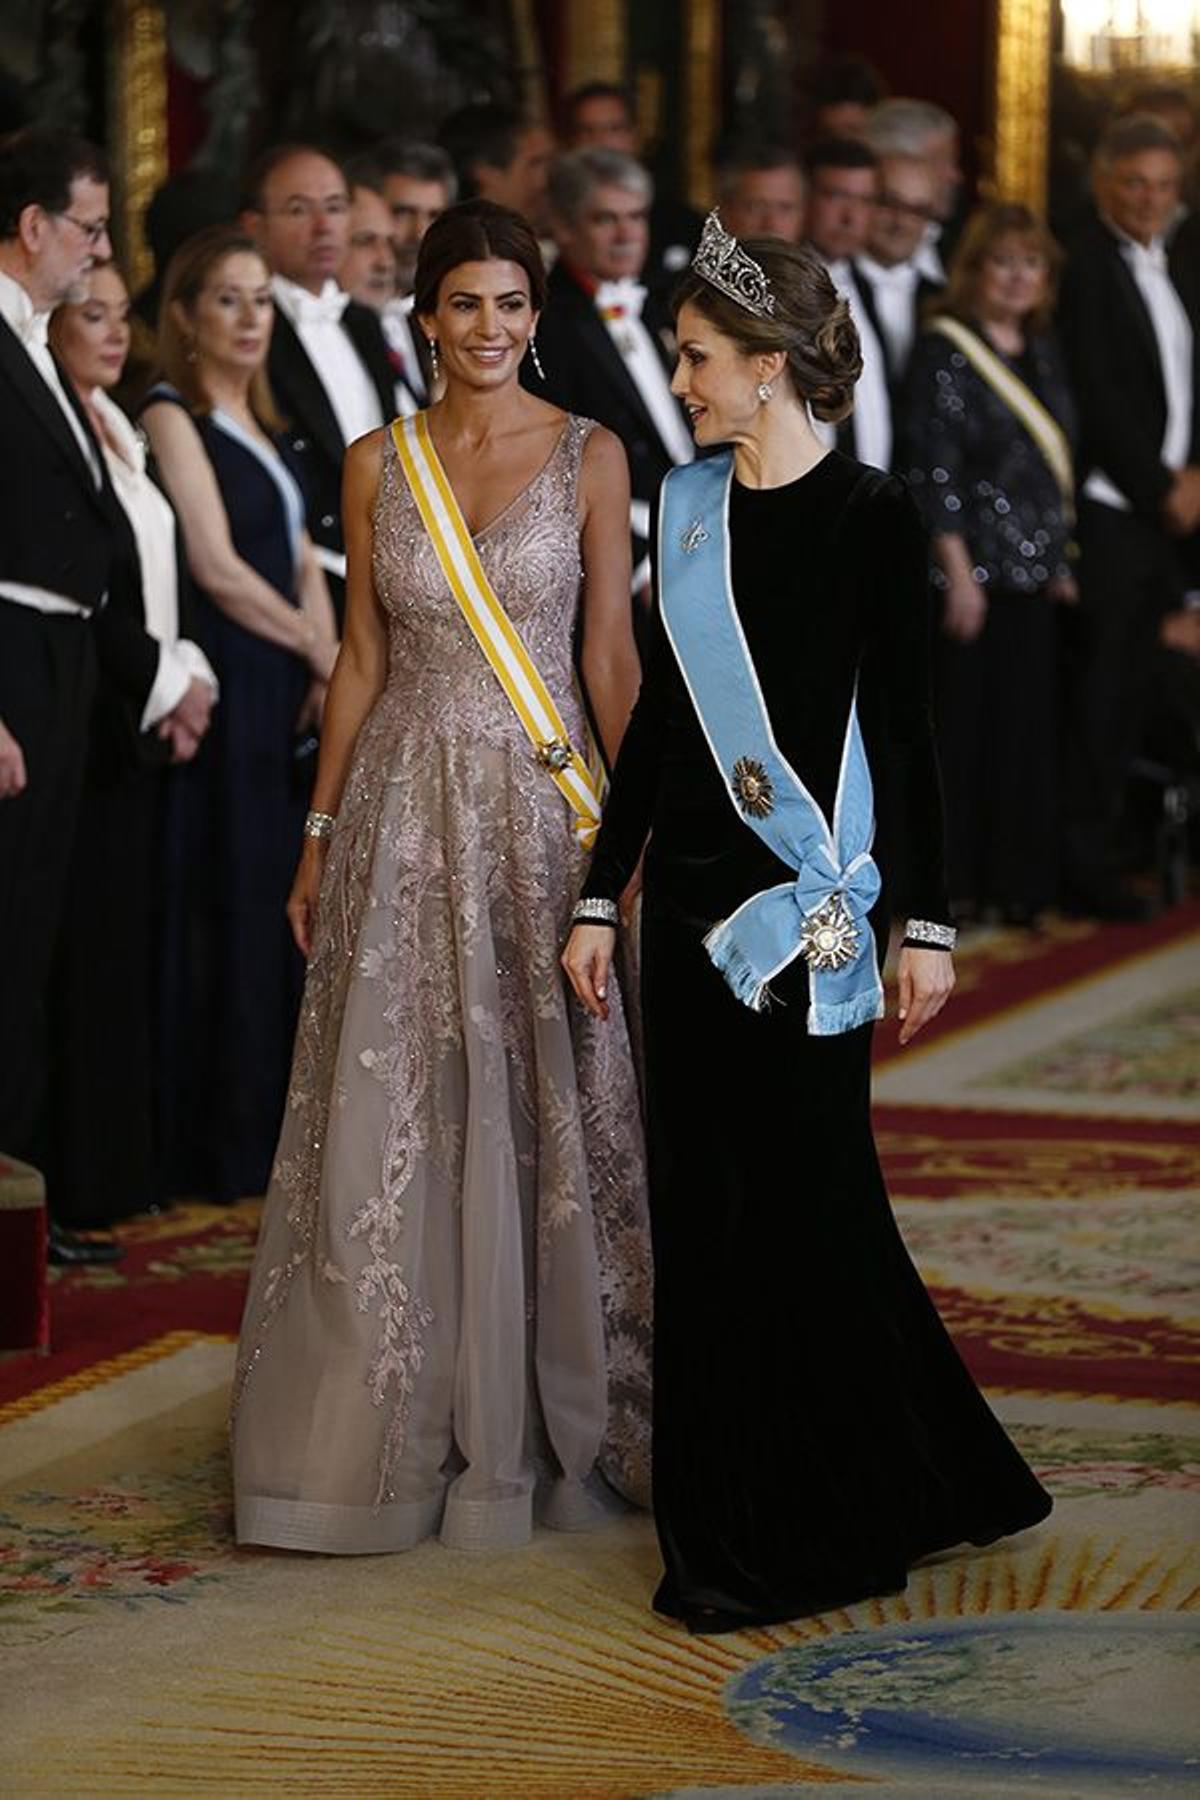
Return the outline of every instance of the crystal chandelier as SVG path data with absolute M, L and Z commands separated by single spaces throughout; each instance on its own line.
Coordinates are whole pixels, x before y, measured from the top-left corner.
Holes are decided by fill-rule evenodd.
M 1062 0 L 1064 61 L 1075 68 L 1097 72 L 1193 67 L 1200 44 L 1200 4 L 1195 0 Z

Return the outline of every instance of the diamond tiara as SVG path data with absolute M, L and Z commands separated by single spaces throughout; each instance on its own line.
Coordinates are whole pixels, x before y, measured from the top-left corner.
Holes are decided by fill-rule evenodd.
M 714 208 L 706 218 L 699 245 L 690 266 L 698 275 L 746 310 L 760 317 L 773 315 L 776 297 L 771 293 L 768 279 L 762 267 L 742 250 L 736 238 L 725 230 L 721 223 L 718 211 Z

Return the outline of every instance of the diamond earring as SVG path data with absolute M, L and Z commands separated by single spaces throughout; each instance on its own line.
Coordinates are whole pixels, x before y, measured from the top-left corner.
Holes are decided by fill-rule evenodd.
M 544 383 L 546 379 L 544 369 L 541 363 L 536 341 L 536 334 L 532 333 L 528 342 L 528 346 L 535 370 L 540 380 Z
M 764 381 L 758 384 L 757 390 L 757 396 L 762 404 L 766 404 L 773 398 L 773 389 L 770 384 Z
M 439 361 L 437 340 L 431 337 L 428 342 L 431 364 L 431 372 L 433 383 L 437 382 L 439 378 Z

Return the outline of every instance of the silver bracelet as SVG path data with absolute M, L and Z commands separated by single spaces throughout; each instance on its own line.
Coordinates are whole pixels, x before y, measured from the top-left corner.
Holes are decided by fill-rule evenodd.
M 957 932 L 954 927 L 940 923 L 920 920 L 908 919 L 905 930 L 905 941 L 918 946 L 949 951 L 955 950 L 957 939 Z
M 304 825 L 304 835 L 316 839 L 327 839 L 331 837 L 335 826 L 335 816 L 326 812 L 315 810 L 308 810 Z
M 617 903 L 611 900 L 597 897 L 580 899 L 574 906 L 572 914 L 572 923 L 598 923 L 616 928 L 620 921 L 619 909 Z

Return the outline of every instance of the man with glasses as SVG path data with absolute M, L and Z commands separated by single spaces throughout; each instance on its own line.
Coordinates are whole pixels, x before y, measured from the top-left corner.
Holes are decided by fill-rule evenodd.
M 927 254 L 927 229 L 935 215 L 936 183 L 934 172 L 924 159 L 907 156 L 886 156 L 880 159 L 878 200 L 868 229 L 866 250 L 855 263 L 860 285 L 866 285 L 888 362 L 893 394 L 903 381 L 924 303 L 944 286 Z
M 377 313 L 353 300 L 338 283 L 350 247 L 351 200 L 345 176 L 337 164 L 313 146 L 292 143 L 266 151 L 250 171 L 241 222 L 254 237 L 272 271 L 276 316 L 267 367 L 273 394 L 289 423 L 292 447 L 303 469 L 308 503 L 308 526 L 340 618 L 344 596 L 345 554 L 339 503 L 345 446 L 394 416 L 394 378 Z
M 59 303 L 86 299 L 87 278 L 95 262 L 110 258 L 108 173 L 96 148 L 64 133 L 31 127 L 0 141 L 0 1150 L 33 1162 L 46 1139 L 51 1057 L 49 1006 L 55 955 L 68 889 L 99 669 L 137 724 L 154 684 L 160 651 L 145 629 L 133 542 L 89 420 L 47 345 L 48 316 Z M 51 1256 L 60 1262 L 112 1261 L 121 1253 L 114 1243 L 81 1238 L 51 1225 Z

